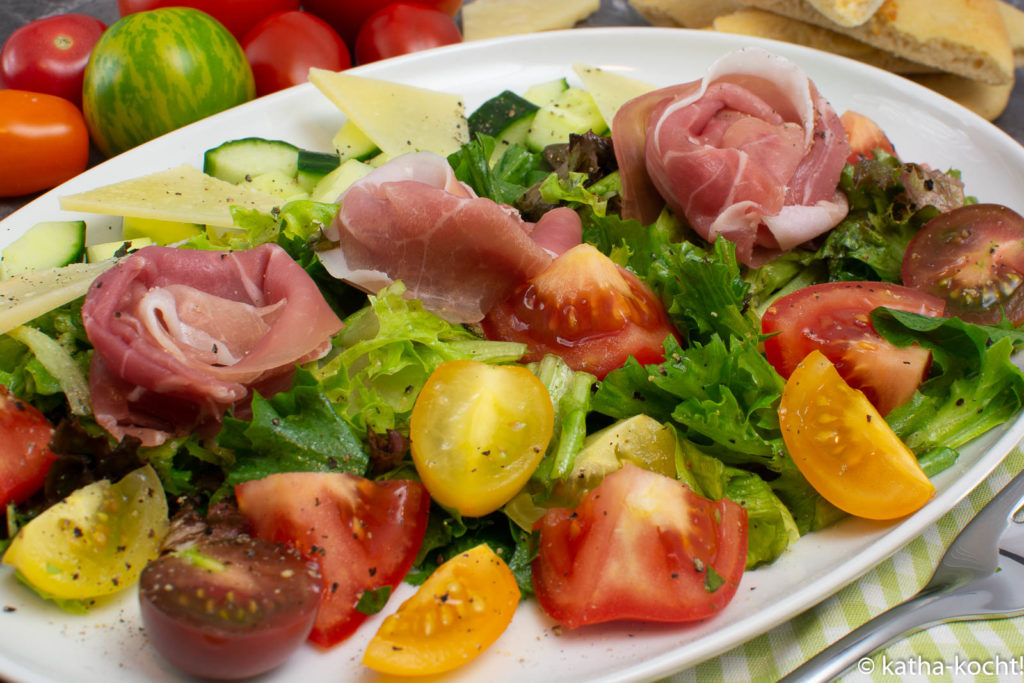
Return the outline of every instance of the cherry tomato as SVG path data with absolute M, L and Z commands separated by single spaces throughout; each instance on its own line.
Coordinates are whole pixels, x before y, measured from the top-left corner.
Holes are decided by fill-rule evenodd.
M 88 163 L 89 149 L 88 131 L 80 110 L 68 100 L 56 96 L 20 90 L 4 89 L 0 91 L 0 197 L 19 196 L 51 188 L 84 171 Z
M 767 359 L 783 377 L 788 377 L 809 352 L 815 349 L 821 350 L 850 385 L 864 392 L 870 402 L 884 415 L 909 399 L 924 379 L 930 367 L 930 352 L 917 346 L 898 348 L 880 336 L 871 325 L 870 312 L 880 306 L 932 316 L 943 316 L 945 307 L 941 299 L 908 287 L 875 282 L 833 282 L 806 287 L 779 299 L 770 306 L 762 318 L 762 332 L 776 335 L 766 340 L 764 347 Z
M 304 0 L 303 5 L 304 9 L 326 20 L 339 34 L 348 45 L 354 45 L 359 31 L 364 22 L 373 14 L 394 0 Z M 438 9 L 451 17 L 455 16 L 462 4 L 462 0 L 419 0 L 419 4 Z
M 538 601 L 547 614 L 570 628 L 616 620 L 682 622 L 703 619 L 721 611 L 733 597 L 745 568 L 747 549 L 746 509 L 731 500 L 710 501 L 693 493 L 684 483 L 628 463 L 605 478 L 576 509 L 553 508 L 534 526 L 540 533 L 538 555 L 533 564 L 533 581 Z
M 49 94 L 65 98 L 81 108 L 83 74 L 93 47 L 106 28 L 103 22 L 86 14 L 68 13 L 36 20 L 16 29 L 6 41 L 0 54 L 0 81 L 5 87 Z
M 76 490 L 71 495 L 47 509 L 21 528 L 4 555 L 3 561 L 15 567 L 26 580 L 39 591 L 59 598 L 85 600 L 118 592 L 134 583 L 148 562 L 156 557 L 167 527 L 168 508 L 160 480 L 151 466 L 147 465 L 128 474 L 115 484 L 103 479 Z
M 915 456 L 892 430 L 863 394 L 848 385 L 825 355 L 815 349 L 797 367 L 788 380 L 781 397 L 779 417 L 785 443 L 794 461 L 809 483 L 827 500 L 837 507 L 855 516 L 881 520 L 898 518 L 916 511 L 934 494 L 934 487 L 922 470 Z
M 478 361 L 462 360 L 442 363 L 430 376 L 418 396 L 410 419 L 410 438 L 413 461 L 422 481 L 436 501 L 466 516 L 477 517 L 493 512 L 513 497 L 532 475 L 544 454 L 553 433 L 554 411 L 551 399 L 543 383 L 528 369 L 514 365 L 489 365 Z
M 122 17 L 132 13 L 166 7 L 191 7 L 208 13 L 220 22 L 240 41 L 262 19 L 276 12 L 299 9 L 301 0 L 118 0 L 118 9 Z
M 961 207 L 940 215 L 928 222 L 909 243 L 903 259 L 902 278 L 905 284 L 946 300 L 947 313 L 978 324 L 997 324 L 1004 314 L 1017 326 L 1024 322 L 1024 217 L 1006 207 L 992 204 L 976 204 Z
M 273 541 L 290 543 L 307 557 L 319 563 L 323 577 L 323 592 L 310 640 L 320 646 L 331 646 L 349 636 L 367 617 L 355 608 L 364 592 L 393 588 L 402 581 L 415 559 L 426 530 L 430 499 L 424 487 L 419 482 L 399 480 L 377 482 L 344 473 L 303 472 L 278 474 L 236 485 L 235 492 L 240 510 L 250 521 L 258 537 Z
M 492 308 L 481 323 L 488 339 L 521 342 L 529 346 L 524 362 L 538 361 L 547 353 L 559 355 L 575 370 L 588 372 L 602 379 L 608 372 L 623 365 L 631 355 L 644 364 L 664 361 L 664 340 L 676 333 L 656 295 L 633 274 L 616 264 L 591 245 L 583 243 L 565 252 L 540 274 L 517 288 L 510 297 Z
M 417 51 L 462 42 L 461 32 L 451 16 L 440 10 L 414 2 L 395 2 L 385 6 L 367 18 L 359 30 L 355 44 L 356 62 L 362 64 Z
M 40 412 L 31 405 L 23 402 L 9 392 L 7 387 L 0 385 L 0 507 L 5 507 L 9 504 L 22 502 L 43 486 L 48 471 L 56 456 L 49 448 L 55 429 Z
M 364 653 L 363 664 L 382 673 L 402 676 L 435 674 L 449 671 L 473 659 L 498 639 L 512 620 L 520 599 L 520 591 L 515 578 L 506 563 L 484 543 L 448 560 L 434 571 L 418 590 L 384 621 Z
M 263 95 L 306 82 L 310 66 L 336 71 L 344 70 L 351 66 L 351 58 L 347 47 L 338 35 L 326 22 L 312 14 L 294 10 L 272 14 L 265 18 L 248 32 L 242 42 L 243 49 L 252 68 L 255 79 L 257 95 Z
M 247 678 L 269 671 L 285 661 L 308 637 L 315 619 L 321 591 L 321 577 L 315 563 L 308 560 L 293 548 L 240 534 L 234 538 L 196 544 L 184 551 L 167 554 L 152 562 L 142 572 L 139 589 L 141 615 L 149 640 L 163 657 L 180 669 L 195 676 L 223 679 Z
M 855 164 L 862 159 L 872 159 L 875 149 L 881 149 L 890 154 L 895 155 L 894 147 L 882 130 L 872 119 L 853 111 L 847 111 L 839 118 L 847 134 L 851 149 L 847 162 L 851 164 Z

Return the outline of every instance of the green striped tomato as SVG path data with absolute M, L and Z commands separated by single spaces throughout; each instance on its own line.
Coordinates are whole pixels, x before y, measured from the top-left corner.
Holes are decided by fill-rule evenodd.
M 238 42 L 221 24 L 205 13 L 191 8 L 171 7 L 128 15 L 113 24 L 97 42 L 86 68 L 83 89 L 83 110 L 93 142 L 106 156 L 112 156 L 182 126 L 252 99 L 256 93 L 252 71 Z

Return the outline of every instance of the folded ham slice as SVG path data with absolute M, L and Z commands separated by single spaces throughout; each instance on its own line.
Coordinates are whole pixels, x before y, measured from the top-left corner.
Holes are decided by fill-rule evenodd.
M 350 186 L 342 196 L 340 210 L 324 236 L 338 246 L 318 253 L 327 271 L 372 294 L 400 279 L 406 286 L 406 296 L 422 300 L 424 307 L 453 323 L 478 322 L 493 305 L 507 296 L 515 286 L 541 272 L 554 256 L 581 242 L 581 224 L 576 212 L 564 207 L 547 213 L 535 224 L 523 220 L 516 209 L 476 195 L 470 187 L 458 181 L 446 159 L 431 152 L 418 152 L 393 159 Z
M 226 409 L 246 412 L 254 389 L 267 396 L 290 386 L 295 364 L 322 357 L 330 349 L 330 338 L 343 326 L 306 272 L 279 245 L 267 244 L 245 252 L 211 252 L 152 246 L 140 250 L 100 276 L 91 286 L 81 311 L 85 330 L 94 348 L 90 371 L 90 392 L 96 421 L 116 437 L 135 435 L 146 445 L 158 445 L 170 437 L 183 436 L 197 429 L 215 432 Z
M 613 122 L 613 140 L 623 181 L 623 215 L 650 224 L 666 203 L 708 241 L 720 234 L 736 244 L 738 258 L 749 265 L 759 265 L 781 253 L 830 230 L 848 213 L 846 196 L 836 189 L 850 146 L 837 114 L 799 67 L 784 58 L 756 48 L 746 48 L 726 55 L 712 65 L 703 79 L 647 93 L 623 105 Z

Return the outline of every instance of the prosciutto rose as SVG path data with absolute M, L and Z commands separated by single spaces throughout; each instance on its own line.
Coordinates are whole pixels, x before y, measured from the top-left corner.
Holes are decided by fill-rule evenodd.
M 296 364 L 322 357 L 330 349 L 330 338 L 343 326 L 306 272 L 280 246 L 268 244 L 243 252 L 210 252 L 151 246 L 140 250 L 100 276 L 91 286 L 82 309 L 83 324 L 94 349 L 90 370 L 90 392 L 96 421 L 118 439 L 131 434 L 147 445 L 158 445 L 167 439 L 196 431 L 216 432 L 225 410 L 247 411 L 254 389 L 267 396 L 289 387 Z
M 801 69 L 788 60 L 759 49 L 749 48 L 730 53 L 713 64 L 703 79 L 647 93 L 624 104 L 613 121 L 613 140 L 622 177 L 624 216 L 650 224 L 665 204 L 682 217 L 703 237 L 711 241 L 720 234 L 736 244 L 738 259 L 749 265 L 761 265 L 773 257 L 830 230 L 848 213 L 846 197 L 836 187 L 850 149 L 838 116 Z
M 547 212 L 536 224 L 524 221 L 516 209 L 476 195 L 470 187 L 458 181 L 446 159 L 427 151 L 398 156 L 351 185 L 341 197 L 341 206 L 325 236 L 337 246 L 318 252 L 320 260 L 331 275 L 373 293 L 399 279 L 405 283 L 407 296 L 421 300 L 425 308 L 453 323 L 478 322 L 496 302 L 505 298 L 515 286 L 538 274 L 551 263 L 553 257 L 580 243 L 582 227 L 578 215 L 568 207 Z

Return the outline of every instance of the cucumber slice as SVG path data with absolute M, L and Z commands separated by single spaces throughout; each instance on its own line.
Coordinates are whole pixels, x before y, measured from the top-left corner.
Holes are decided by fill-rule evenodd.
M 304 192 L 309 192 L 329 173 L 339 166 L 340 160 L 337 154 L 318 152 L 300 149 L 298 154 L 296 179 L 299 186 Z
M 468 119 L 471 137 L 479 133 L 495 138 L 496 145 L 490 159 L 491 166 L 496 164 L 512 144 L 524 145 L 539 106 L 510 91 L 506 90 L 482 104 Z
M 570 87 L 559 95 L 554 102 L 549 105 L 541 107 L 536 114 L 526 141 L 528 148 L 537 153 L 549 145 L 568 142 L 570 134 L 581 134 L 591 131 L 597 134 L 604 134 L 607 130 L 607 126 L 592 96 L 584 90 L 574 87 Z
M 564 77 L 549 81 L 540 83 L 530 87 L 523 95 L 524 99 L 541 107 L 548 106 L 554 102 L 562 92 L 566 91 L 569 87 L 567 79 Z
M 525 118 L 532 118 L 539 106 L 506 89 L 498 95 L 486 101 L 469 116 L 468 121 L 471 137 L 479 133 L 493 137 L 498 137 L 508 128 L 517 122 Z
M 349 118 L 341 127 L 333 139 L 332 143 L 337 153 L 339 160 L 343 162 L 349 159 L 364 161 L 380 153 L 380 148 Z
M 203 229 L 202 224 L 125 216 L 122 222 L 122 239 L 127 240 L 141 238 L 147 238 L 158 244 L 173 244 L 190 238 L 201 233 Z
M 203 171 L 207 174 L 225 181 L 237 184 L 247 178 L 274 171 L 279 171 L 290 177 L 295 178 L 298 168 L 299 148 L 287 142 L 252 137 L 227 142 L 205 152 Z
M 340 196 L 352 183 L 370 173 L 374 169 L 369 165 L 355 159 L 345 160 L 337 169 L 327 174 L 313 189 L 310 194 L 310 198 L 315 201 L 332 203 L 337 202 Z
M 6 279 L 27 271 L 48 269 L 82 261 L 84 250 L 86 223 L 80 220 L 43 222 L 34 225 L 23 235 L 3 250 L 0 260 L 0 279 Z
M 301 187 L 295 175 L 288 175 L 286 171 L 280 170 L 272 170 L 247 177 L 237 184 L 263 193 L 278 197 L 286 201 L 307 198 L 309 193 Z
M 92 245 L 86 248 L 86 255 L 89 263 L 97 263 L 113 257 L 122 257 L 145 246 L 153 245 L 153 240 L 145 237 L 140 237 L 134 239 L 108 242 Z

